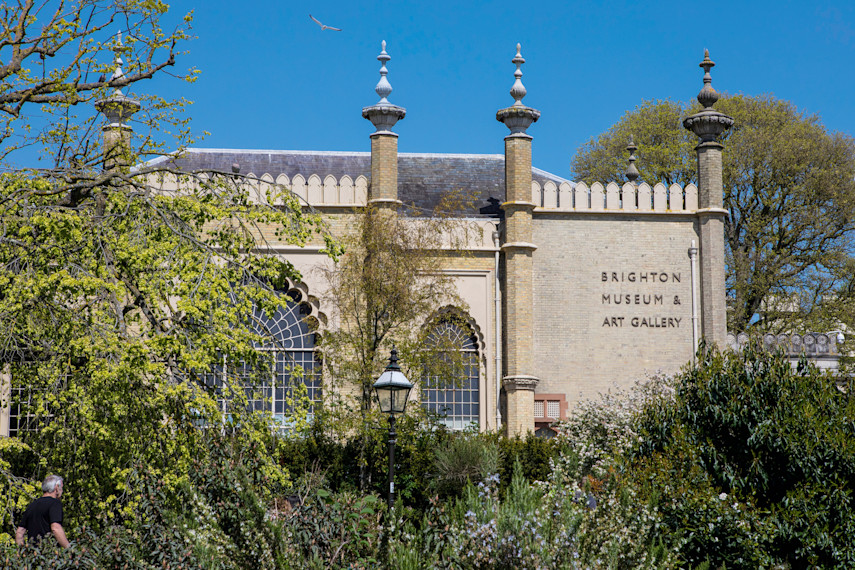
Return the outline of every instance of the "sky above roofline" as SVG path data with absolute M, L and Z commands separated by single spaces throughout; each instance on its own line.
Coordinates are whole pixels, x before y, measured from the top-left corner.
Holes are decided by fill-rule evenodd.
M 816 5 L 804 1 L 700 2 L 557 1 L 431 2 L 256 1 L 242 4 L 223 0 L 174 0 L 168 17 L 175 20 L 193 10 L 193 39 L 176 61 L 177 69 L 198 68 L 202 75 L 191 85 L 164 76 L 134 85 L 134 91 L 191 99 L 192 131 L 211 133 L 193 146 L 229 149 L 293 149 L 311 151 L 369 151 L 373 126 L 361 116 L 362 108 L 376 103 L 381 39 L 387 42 L 390 101 L 407 109 L 407 116 L 395 126 L 401 153 L 502 154 L 507 128 L 495 119 L 496 111 L 514 103 L 509 91 L 514 81 L 515 44 L 522 43 L 522 81 L 528 92 L 523 102 L 543 113 L 527 132 L 533 136 L 533 166 L 558 176 L 571 179 L 570 160 L 580 145 L 609 128 L 625 113 L 649 99 L 692 100 L 703 84 L 699 65 L 706 47 L 717 65 L 712 71 L 713 86 L 722 93 L 771 94 L 790 101 L 806 113 L 818 114 L 828 130 L 855 133 L 855 75 L 849 71 L 855 50 L 855 3 L 836 0 Z M 343 31 L 322 30 L 308 14 Z

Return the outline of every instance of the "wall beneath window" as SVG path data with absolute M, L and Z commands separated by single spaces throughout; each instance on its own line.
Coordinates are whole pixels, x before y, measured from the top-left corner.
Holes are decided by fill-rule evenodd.
M 570 403 L 595 397 L 616 385 L 627 387 L 635 380 L 658 370 L 668 373 L 677 372 L 693 355 L 691 269 L 688 251 L 694 239 L 697 243 L 697 218 L 692 214 L 560 214 L 536 212 L 533 227 L 533 242 L 539 247 L 533 254 L 534 278 L 533 316 L 535 356 L 533 373 L 541 379 L 535 392 L 564 393 Z

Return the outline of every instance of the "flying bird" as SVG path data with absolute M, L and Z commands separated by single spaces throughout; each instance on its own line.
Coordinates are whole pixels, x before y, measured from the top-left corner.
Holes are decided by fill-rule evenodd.
M 323 30 L 342 31 L 340 28 L 325 25 L 315 18 L 310 14 L 309 15 L 311 19 L 311 20 L 318 24 L 321 28 L 322 32 Z

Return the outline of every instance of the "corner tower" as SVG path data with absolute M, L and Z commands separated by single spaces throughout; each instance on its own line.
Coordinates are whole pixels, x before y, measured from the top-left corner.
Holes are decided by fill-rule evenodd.
M 532 201 L 531 136 L 526 133 L 527 128 L 540 117 L 540 112 L 521 103 L 526 91 L 521 81 L 522 73 L 520 67 L 525 62 L 520 52 L 520 44 L 516 44 L 517 52 L 512 61 L 516 66 L 515 81 L 510 92 L 515 101 L 512 106 L 498 111 L 496 118 L 511 130 L 511 134 L 505 137 L 505 201 L 501 206 L 505 214 L 504 244 L 500 247 L 504 254 L 505 266 L 504 318 L 505 368 L 502 383 L 507 395 L 506 431 L 508 435 L 525 434 L 534 430 L 534 392 L 539 380 L 533 374 L 533 276 L 532 257 L 536 247 L 532 242 L 532 215 L 535 205 Z

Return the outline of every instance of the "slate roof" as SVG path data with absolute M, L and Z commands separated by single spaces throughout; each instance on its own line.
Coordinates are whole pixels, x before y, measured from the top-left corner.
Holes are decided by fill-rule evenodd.
M 473 211 L 458 212 L 463 215 L 496 217 L 501 215 L 500 205 L 504 195 L 504 155 L 454 154 L 398 153 L 399 199 L 406 205 L 415 207 L 414 214 L 433 212 L 443 194 L 453 191 L 471 192 L 475 203 Z M 239 165 L 239 173 L 260 176 L 266 173 L 275 178 L 282 173 L 289 177 L 300 174 L 307 178 L 314 173 L 323 178 L 329 174 L 340 180 L 345 174 L 354 179 L 361 175 L 370 179 L 370 152 L 293 151 L 222 149 L 203 149 L 191 148 L 179 157 L 168 156 L 149 161 L 147 167 L 171 162 L 180 170 L 216 170 L 231 172 L 233 163 Z M 550 180 L 558 184 L 571 181 L 532 167 L 532 177 L 542 185 Z

